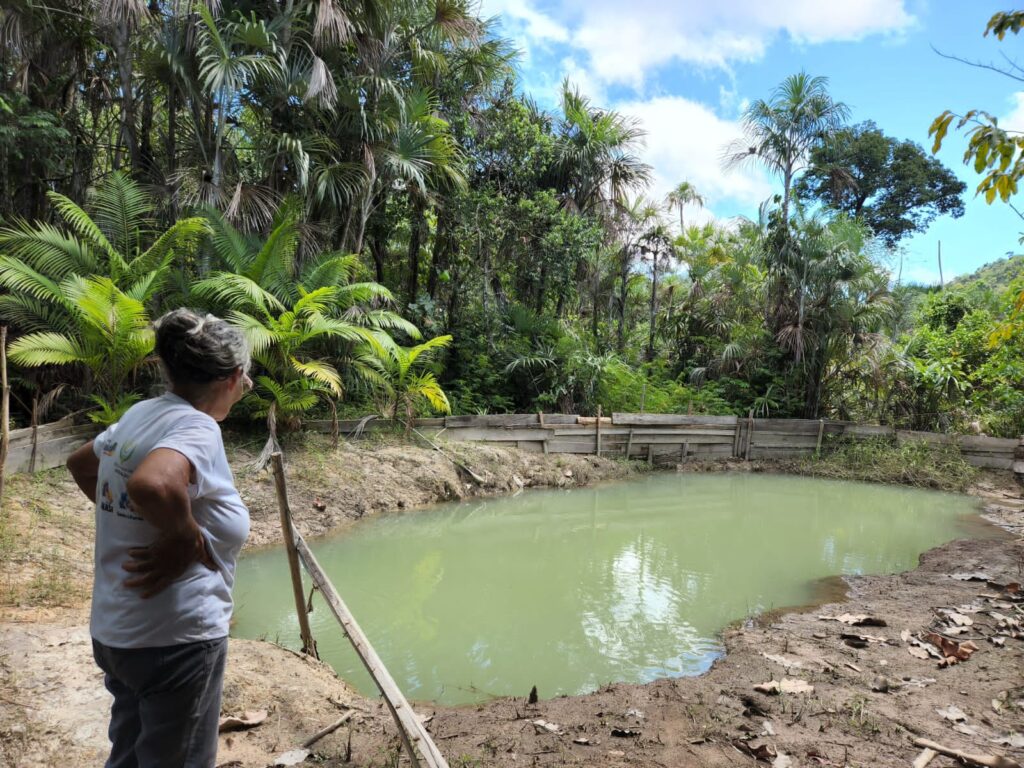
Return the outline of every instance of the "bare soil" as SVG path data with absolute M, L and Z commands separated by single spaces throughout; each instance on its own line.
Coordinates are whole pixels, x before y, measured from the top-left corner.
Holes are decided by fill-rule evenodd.
M 417 709 L 452 766 L 590 765 L 595 766 L 909 766 L 920 751 L 911 741 L 919 736 L 974 753 L 999 754 L 1024 763 L 1024 636 L 1011 625 L 1024 619 L 1021 596 L 998 586 L 1024 581 L 1024 500 L 1008 473 L 987 473 L 973 489 L 985 505 L 985 515 L 1005 531 L 1001 536 L 953 542 L 924 554 L 917 569 L 898 575 L 861 577 L 822 584 L 824 605 L 777 614 L 725 632 L 726 655 L 704 676 L 637 685 L 614 684 L 586 696 L 544 699 L 544 680 L 536 681 L 541 700 L 531 706 L 525 695 L 456 709 L 421 703 Z M 99 765 L 105 757 L 108 698 L 93 661 L 86 627 L 91 573 L 92 510 L 62 471 L 11 480 L 0 520 L 0 766 Z M 454 446 L 461 459 L 486 480 L 481 488 L 435 451 L 374 440 L 333 449 L 325 442 L 289 452 L 290 494 L 298 528 L 308 536 L 345 527 L 365 515 L 479 494 L 514 492 L 529 486 L 568 486 L 624 477 L 636 469 L 596 457 L 549 456 L 467 444 Z M 361 697 L 323 665 L 268 643 L 231 640 L 223 714 L 262 710 L 269 716 L 254 729 L 222 735 L 219 766 L 262 767 L 349 711 L 353 715 L 341 728 L 314 744 L 311 759 L 328 766 L 396 766 L 403 763 L 394 726 L 380 700 Z M 278 517 L 272 481 L 243 468 L 253 452 L 237 448 L 233 457 L 240 489 L 252 509 L 252 547 L 277 541 Z M 903 630 L 918 636 L 934 630 L 957 642 L 973 641 L 979 648 L 965 661 L 940 668 L 938 659 L 913 656 Z M 767 695 L 754 688 L 771 681 L 803 681 L 814 690 Z M 819 617 L 849 613 L 883 620 L 886 626 L 852 626 Z M 714 467 L 758 471 L 778 467 L 735 463 Z M 961 581 L 952 574 L 985 573 L 986 581 Z M 948 610 L 971 622 L 958 630 Z M 959 765 L 952 759 L 939 757 L 931 766 Z M 844 639 L 842 634 L 867 636 L 868 640 Z

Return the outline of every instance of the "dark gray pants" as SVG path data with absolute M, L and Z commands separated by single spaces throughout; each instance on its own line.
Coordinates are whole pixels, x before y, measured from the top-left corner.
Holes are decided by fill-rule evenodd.
M 115 649 L 93 640 L 94 659 L 105 674 L 105 686 L 114 697 L 108 734 L 113 747 L 105 768 L 212 768 L 215 764 L 220 706 L 227 647 L 227 637 L 214 640 L 164 647 L 136 649 Z

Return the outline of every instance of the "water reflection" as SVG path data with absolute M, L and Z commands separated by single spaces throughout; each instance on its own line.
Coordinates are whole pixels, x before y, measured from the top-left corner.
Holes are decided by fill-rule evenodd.
M 662 676 L 700 673 L 722 652 L 715 635 L 727 624 L 745 616 L 812 599 L 811 582 L 833 574 L 893 571 L 913 567 L 921 551 L 958 535 L 958 523 L 973 507 L 965 497 L 901 489 L 783 477 L 740 475 L 660 475 L 629 483 L 568 492 L 542 492 L 367 520 L 346 536 L 314 542 L 316 553 L 390 669 L 411 698 L 463 702 L 497 694 L 525 695 L 535 683 L 543 696 L 586 692 L 612 680 L 647 681 Z M 237 580 L 236 635 L 295 641 L 297 633 L 283 554 L 265 551 L 242 559 Z M 346 678 L 370 691 L 369 683 L 326 610 L 320 608 L 311 617 L 321 654 Z

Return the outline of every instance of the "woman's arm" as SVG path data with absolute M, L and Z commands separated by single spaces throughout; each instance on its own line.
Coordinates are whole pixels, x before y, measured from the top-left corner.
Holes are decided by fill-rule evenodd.
M 126 586 L 142 588 L 144 597 L 149 597 L 161 591 L 180 576 L 193 562 L 201 562 L 215 571 L 216 566 L 207 552 L 205 540 L 192 514 L 188 486 L 193 469 L 189 460 L 180 452 L 167 448 L 157 448 L 147 455 L 128 479 L 127 492 L 135 511 L 160 531 L 159 539 L 148 547 L 129 550 L 130 560 L 123 565 L 124 570 L 137 575 L 124 581 Z
M 95 504 L 96 498 L 97 484 L 98 478 L 99 460 L 95 454 L 94 441 L 90 441 L 74 451 L 67 459 L 66 465 L 76 483 L 85 495 Z

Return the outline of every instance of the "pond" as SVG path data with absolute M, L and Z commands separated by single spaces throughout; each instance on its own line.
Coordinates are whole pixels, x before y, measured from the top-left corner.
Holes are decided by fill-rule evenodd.
M 878 485 L 748 473 L 656 474 L 639 480 L 568 491 L 543 491 L 367 518 L 342 535 L 311 541 L 315 554 L 408 698 L 460 705 L 498 695 L 524 696 L 537 684 L 541 698 L 589 692 L 612 681 L 646 682 L 660 677 L 694 675 L 705 671 L 723 651 L 718 635 L 727 624 L 771 610 L 822 601 L 822 579 L 840 575 L 894 572 L 915 568 L 920 553 L 952 539 L 981 533 L 975 501 L 965 496 Z M 284 551 L 272 548 L 244 556 L 238 565 L 234 635 L 298 646 L 298 632 Z M 321 656 L 345 679 L 370 696 L 377 693 L 323 601 L 315 597 L 311 623 Z

